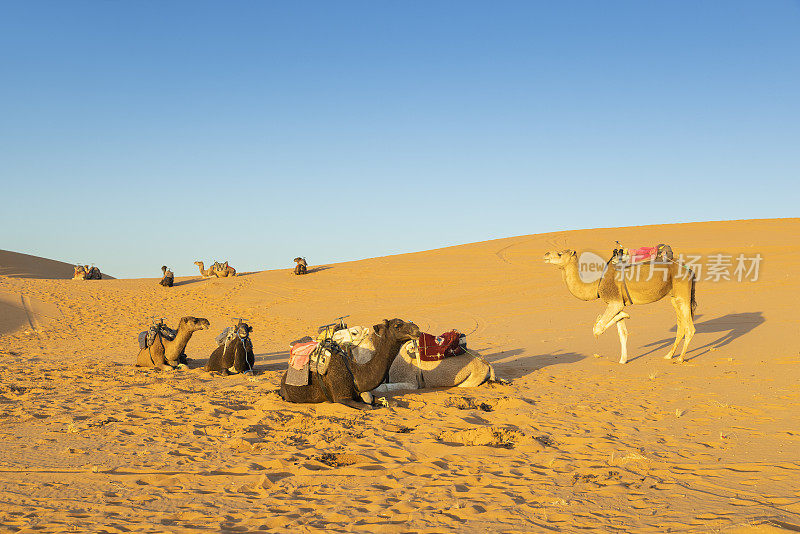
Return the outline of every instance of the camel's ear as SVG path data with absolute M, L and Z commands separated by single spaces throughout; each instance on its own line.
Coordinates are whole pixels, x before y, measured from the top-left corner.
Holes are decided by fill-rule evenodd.
M 571 256 L 576 256 L 577 252 L 578 251 L 573 250 L 571 254 Z
M 381 336 L 384 331 L 385 331 L 386 327 L 385 321 L 384 323 L 377 324 L 373 326 L 373 330 L 376 335 Z
M 253 331 L 253 327 L 252 326 L 248 326 L 247 329 L 248 332 L 252 332 Z

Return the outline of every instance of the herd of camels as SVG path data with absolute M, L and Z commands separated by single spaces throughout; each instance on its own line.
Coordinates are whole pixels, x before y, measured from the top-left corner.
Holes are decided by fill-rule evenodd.
M 280 394 L 286 401 L 302 403 L 337 402 L 358 408 L 372 404 L 376 395 L 397 390 L 410 390 L 429 387 L 472 387 L 491 382 L 507 382 L 497 378 L 491 364 L 479 354 L 471 350 L 436 361 L 421 361 L 417 341 L 422 334 L 416 324 L 395 318 L 386 320 L 371 327 L 353 327 L 364 332 L 356 347 L 326 352 L 325 373 L 309 371 L 306 385 L 287 384 L 287 372 L 282 376 Z M 694 323 L 696 274 L 690 269 L 672 258 L 671 249 L 668 257 L 655 256 L 634 262 L 620 250 L 615 252 L 600 276 L 594 281 L 581 280 L 578 254 L 574 249 L 546 252 L 544 262 L 558 267 L 568 291 L 576 298 L 587 301 L 600 299 L 607 304 L 593 325 L 593 335 L 598 336 L 616 324 L 621 346 L 620 364 L 626 363 L 628 334 L 625 322 L 630 316 L 624 310 L 627 306 L 654 303 L 668 296 L 675 311 L 677 327 L 676 338 L 665 358 L 673 359 L 681 339 L 683 343 L 678 359 L 682 363 L 695 331 Z M 183 317 L 174 331 L 161 323 L 140 335 L 140 350 L 136 359 L 136 366 L 168 370 L 185 368 L 188 362 L 185 349 L 194 332 L 211 327 L 206 318 Z M 218 345 L 209 358 L 204 370 L 230 374 L 252 372 L 255 365 L 250 326 L 240 320 L 237 324 L 226 328 L 217 338 Z M 226 262 L 216 262 L 207 270 L 200 260 L 197 264 L 203 278 L 236 276 L 236 270 Z M 171 286 L 175 275 L 164 265 L 161 284 Z M 293 274 L 307 274 L 306 260 L 298 257 Z M 89 269 L 81 265 L 87 278 Z

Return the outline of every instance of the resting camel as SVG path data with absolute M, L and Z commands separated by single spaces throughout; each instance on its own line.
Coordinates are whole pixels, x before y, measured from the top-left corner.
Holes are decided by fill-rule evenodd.
M 388 380 L 371 391 L 375 395 L 397 390 L 411 390 L 436 387 L 476 387 L 486 382 L 506 382 L 496 378 L 494 369 L 483 357 L 473 351 L 435 361 L 426 361 L 418 358 L 419 352 L 416 339 L 403 344 L 389 369 Z M 355 326 L 346 330 L 335 333 L 332 338 L 341 344 L 351 342 L 353 358 L 360 363 L 364 363 L 373 357 L 374 351 L 370 339 L 362 334 L 365 327 Z
M 102 275 L 100 271 L 97 267 L 93 266 L 85 265 L 77 265 L 74 269 L 74 274 L 73 279 L 86 280 L 90 280 L 94 279 L 98 280 L 102 279 Z
M 158 283 L 165 287 L 173 287 L 174 279 L 174 273 L 165 266 L 162 266 L 163 279 Z
M 227 260 L 223 263 L 216 262 L 212 268 L 213 272 L 217 277 L 221 277 L 236 276 L 236 269 L 229 265 Z
M 255 359 L 252 342 L 249 335 L 253 328 L 245 323 L 240 323 L 234 329 L 234 335 L 226 339 L 213 351 L 205 368 L 206 371 L 219 371 L 226 375 L 248 371 L 252 371 L 255 363 Z M 222 334 L 226 334 L 227 329 Z
M 506 382 L 496 378 L 494 368 L 482 357 L 471 351 L 464 354 L 449 357 L 436 361 L 425 361 L 417 358 L 419 351 L 416 340 L 404 343 L 390 368 L 388 382 L 380 385 L 371 392 L 375 394 L 384 393 L 396 390 L 420 389 L 438 387 L 476 387 L 486 382 Z
M 191 338 L 193 333 L 199 330 L 209 329 L 210 324 L 207 319 L 188 316 L 180 319 L 174 340 L 169 340 L 159 334 L 151 346 L 140 350 L 136 360 L 136 366 L 143 367 L 150 367 L 163 370 L 171 370 L 179 365 L 186 346 Z
M 213 267 L 205 270 L 203 261 L 195 261 L 194 264 L 198 267 L 203 278 L 209 278 L 217 275 L 215 273 Z
M 546 252 L 543 260 L 560 268 L 562 272 L 562 277 L 572 295 L 584 301 L 600 299 L 607 304 L 606 309 L 597 319 L 592 330 L 596 338 L 613 325 L 617 325 L 621 346 L 620 364 L 627 363 L 627 344 L 628 332 L 624 321 L 630 317 L 623 309 L 627 305 L 638 305 L 656 302 L 669 295 L 676 314 L 677 330 L 675 342 L 664 358 L 671 359 L 674 355 L 680 340 L 684 341 L 678 361 L 683 363 L 689 343 L 695 332 L 693 321 L 696 306 L 695 293 L 696 276 L 692 270 L 677 262 L 659 263 L 643 262 L 627 268 L 624 276 L 609 262 L 601 278 L 593 282 L 584 282 L 580 279 L 577 252 L 569 249 L 558 252 Z
M 309 384 L 304 386 L 292 386 L 286 384 L 286 373 L 282 376 L 280 394 L 285 401 L 300 403 L 318 403 L 325 402 L 329 395 L 333 401 L 359 409 L 364 406 L 358 400 L 382 383 L 388 373 L 390 365 L 404 343 L 419 336 L 419 328 L 415 324 L 395 318 L 373 326 L 369 341 L 375 348 L 374 356 L 365 363 L 359 363 L 353 359 L 346 360 L 343 354 L 336 352 L 331 357 L 327 373 L 322 377 L 312 372 Z
M 305 259 L 301 257 L 296 257 L 293 261 L 297 264 L 293 271 L 295 275 L 302 275 L 307 273 L 307 263 Z

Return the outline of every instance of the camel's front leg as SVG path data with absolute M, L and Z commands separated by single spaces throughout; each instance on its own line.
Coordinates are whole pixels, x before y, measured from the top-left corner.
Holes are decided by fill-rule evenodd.
M 372 395 L 377 395 L 382 393 L 386 393 L 399 390 L 413 390 L 418 389 L 418 385 L 416 383 L 408 382 L 400 382 L 398 383 L 384 383 L 372 390 Z
M 598 317 L 593 327 L 593 333 L 595 337 L 598 337 L 617 321 L 620 320 L 619 316 L 625 306 L 620 302 L 610 302 L 607 306 L 606 310 Z
M 624 318 L 617 321 L 616 323 L 620 340 L 621 346 L 621 354 L 619 362 L 621 364 L 625 364 L 627 361 L 627 347 L 628 331 L 625 322 L 625 318 Z

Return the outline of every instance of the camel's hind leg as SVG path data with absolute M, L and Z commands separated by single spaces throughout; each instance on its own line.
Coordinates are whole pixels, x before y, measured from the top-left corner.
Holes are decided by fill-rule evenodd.
M 680 341 L 685 336 L 685 327 L 681 310 L 677 298 L 673 296 L 669 298 L 676 313 L 676 322 L 677 328 L 675 340 L 669 352 L 663 357 L 666 359 L 672 359 Z
M 621 345 L 621 354 L 619 362 L 621 364 L 625 364 L 627 361 L 627 345 L 628 333 L 624 318 L 616 322 Z
M 696 331 L 693 322 L 690 300 L 678 298 L 678 302 L 679 314 L 683 322 L 684 332 L 684 342 L 678 361 L 680 362 L 684 362 L 688 346 Z

